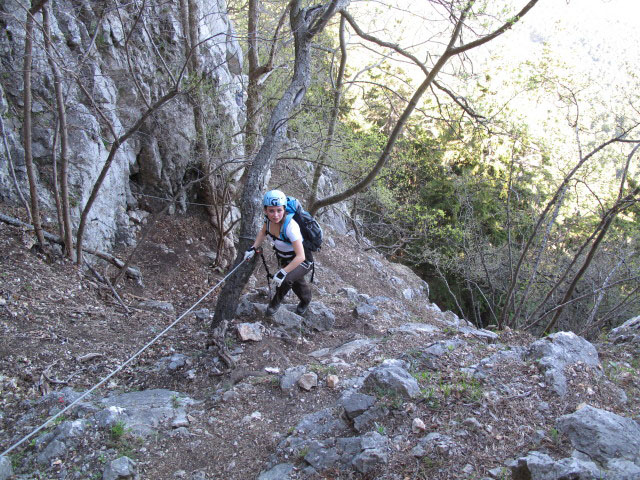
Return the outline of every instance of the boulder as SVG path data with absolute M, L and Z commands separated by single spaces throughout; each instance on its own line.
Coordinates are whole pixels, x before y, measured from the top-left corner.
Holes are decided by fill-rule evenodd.
M 570 414 L 559 417 L 556 422 L 558 430 L 568 436 L 574 449 L 586 455 L 592 460 L 605 466 L 612 460 L 624 460 L 634 463 L 640 468 L 640 425 L 632 419 L 620 416 L 611 412 L 587 405 Z
M 586 340 L 570 332 L 558 332 L 531 344 L 524 355 L 525 360 L 532 360 L 537 361 L 539 366 L 544 372 L 546 381 L 558 395 L 563 396 L 567 393 L 567 384 L 564 372 L 565 366 L 581 362 L 588 366 L 593 367 L 594 371 L 599 372 L 599 359 L 598 354 L 594 346 Z
M 10 459 L 5 456 L 0 456 L 0 480 L 6 480 L 10 478 L 13 474 L 12 464 Z
M 399 360 L 385 360 L 382 364 L 372 370 L 367 376 L 364 381 L 364 387 L 372 392 L 379 391 L 386 393 L 388 391 L 394 392 L 408 398 L 417 398 L 420 394 L 420 389 L 416 380 L 406 369 L 405 363 Z
M 134 480 L 138 478 L 136 463 L 130 458 L 125 456 L 123 456 L 110 462 L 104 470 L 102 480 Z
M 283 463 L 275 466 L 269 470 L 261 472 L 257 480 L 286 480 L 290 479 L 293 473 L 295 468 L 293 464 L 287 463 Z

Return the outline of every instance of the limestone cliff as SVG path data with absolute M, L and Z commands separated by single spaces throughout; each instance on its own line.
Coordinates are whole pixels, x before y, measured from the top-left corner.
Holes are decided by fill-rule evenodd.
M 120 135 L 133 126 L 148 107 L 170 89 L 174 79 L 179 78 L 189 51 L 185 34 L 186 16 L 181 15 L 180 2 L 106 2 L 95 0 L 63 0 L 47 3 L 51 10 L 51 34 L 55 59 L 61 73 L 69 135 L 69 185 L 74 226 L 108 155 L 114 138 L 108 124 Z M 131 240 L 130 216 L 126 212 L 136 210 L 142 194 L 157 196 L 174 195 L 183 183 L 195 177 L 200 165 L 195 155 L 194 95 L 181 93 L 143 123 L 139 131 L 120 147 L 90 214 L 85 245 L 107 248 L 118 242 Z M 239 134 L 243 120 L 242 53 L 227 15 L 224 0 L 198 0 L 199 65 L 205 75 L 202 84 L 207 99 L 203 106 L 212 165 L 242 157 L 242 138 Z M 2 73 L 0 77 L 0 106 L 6 147 L 0 147 L 0 201 L 16 202 L 18 197 L 11 175 L 9 159 L 13 163 L 20 188 L 28 195 L 22 140 L 24 35 L 28 1 L 0 1 L 0 58 Z M 35 15 L 35 35 L 33 41 L 33 155 L 40 187 L 40 199 L 53 216 L 52 169 L 56 121 L 53 79 L 44 49 L 41 12 Z M 186 93 L 196 77 L 187 69 L 180 90 Z

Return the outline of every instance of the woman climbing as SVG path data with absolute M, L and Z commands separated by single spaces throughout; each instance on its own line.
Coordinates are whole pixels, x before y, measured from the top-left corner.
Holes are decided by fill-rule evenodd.
M 252 246 L 244 254 L 245 261 L 251 259 L 267 236 L 271 237 L 280 269 L 272 278 L 278 287 L 266 310 L 266 315 L 271 316 L 277 311 L 287 293 L 292 289 L 300 301 L 297 306 L 296 313 L 301 316 L 306 312 L 311 300 L 311 288 L 303 277 L 313 269 L 313 259 L 310 249 L 306 247 L 298 223 L 292 218 L 293 214 L 286 214 L 287 198 L 284 193 L 278 190 L 271 190 L 266 193 L 263 198 L 265 221 Z

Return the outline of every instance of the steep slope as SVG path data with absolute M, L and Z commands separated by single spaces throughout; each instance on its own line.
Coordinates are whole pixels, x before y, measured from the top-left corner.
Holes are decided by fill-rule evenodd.
M 568 458 L 576 446 L 572 431 L 555 422 L 584 403 L 634 420 L 640 413 L 637 354 L 631 343 L 592 345 L 568 334 L 539 342 L 523 333 L 481 331 L 428 302 L 426 285 L 406 268 L 390 263 L 375 253 L 362 251 L 351 237 L 329 232 L 327 244 L 318 255 L 313 308 L 304 320 L 282 308 L 270 322 L 261 313 L 267 300 L 266 280 L 260 265 L 243 301 L 239 317 L 228 327 L 223 342 L 237 366 L 229 373 L 217 348 L 206 349 L 209 322 L 216 295 L 204 301 L 131 364 L 69 412 L 9 454 L 0 465 L 0 479 L 10 466 L 17 478 L 143 478 L 147 479 L 352 478 L 400 479 L 515 478 L 561 478 L 526 473 L 545 460 L 548 472 L 561 472 Z M 223 277 L 209 266 L 210 235 L 205 216 L 195 213 L 182 217 L 169 217 L 141 251 L 136 263 L 143 273 L 143 286 L 130 280 L 118 290 L 121 301 L 89 271 L 82 272 L 60 259 L 31 253 L 31 236 L 14 227 L 0 224 L 1 280 L 0 290 L 0 444 L 4 451 L 128 359 Z M 110 267 L 96 266 L 99 276 L 114 275 Z M 243 342 L 239 332 L 253 337 Z M 511 468 L 505 462 L 520 458 Z

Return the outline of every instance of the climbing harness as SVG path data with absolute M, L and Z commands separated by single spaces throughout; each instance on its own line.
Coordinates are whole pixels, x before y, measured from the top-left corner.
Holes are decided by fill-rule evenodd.
M 56 418 L 60 417 L 98 388 L 105 383 L 123 369 L 144 352 L 148 348 L 173 327 L 222 284 L 246 261 L 243 258 L 230 272 L 188 309 L 155 337 L 133 355 L 95 385 L 81 395 L 60 411 L 51 417 L 40 426 L 4 451 L 0 453 L 0 457 L 5 456 L 30 438 L 53 422 Z

